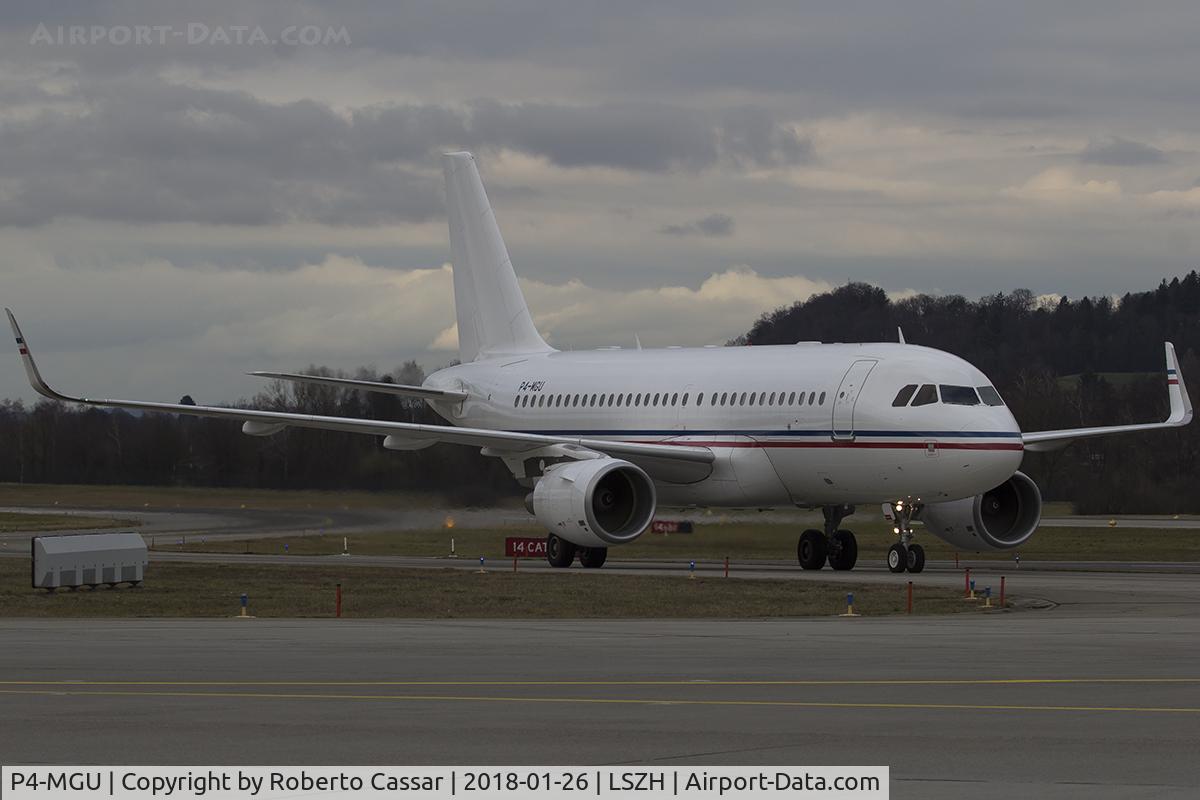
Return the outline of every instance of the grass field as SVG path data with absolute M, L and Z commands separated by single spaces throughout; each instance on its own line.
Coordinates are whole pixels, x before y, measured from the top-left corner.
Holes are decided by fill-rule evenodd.
M 189 508 L 230 509 L 247 508 L 285 510 L 306 509 L 361 508 L 404 509 L 420 507 L 437 507 L 446 503 L 437 496 L 413 492 L 371 492 L 279 491 L 275 490 L 139 486 L 23 484 L 0 483 L 0 506 L 54 506 L 92 508 Z
M 19 531 L 53 531 L 98 528 L 134 527 L 139 523 L 129 520 L 101 517 L 57 514 L 32 514 L 8 512 L 0 512 L 0 533 Z
M 581 572 L 547 573 L 493 571 L 483 574 L 462 570 L 398 570 L 363 567 L 251 566 L 151 564 L 143 587 L 54 592 L 31 589 L 28 559 L 0 558 L 0 617 L 232 617 L 238 613 L 240 594 L 248 593 L 250 613 L 259 617 L 334 617 L 336 583 L 343 585 L 343 616 L 351 618 L 748 618 L 833 615 L 845 611 L 845 593 L 854 591 L 856 611 L 867 616 L 904 613 L 904 590 L 896 586 L 831 584 L 788 581 L 597 574 Z M 915 612 L 929 614 L 974 611 L 975 605 L 962 602 L 958 591 L 918 586 L 914 596 Z
M 1044 528 L 1018 550 L 1023 560 L 1132 561 L 1200 561 L 1200 530 L 1116 528 L 1097 528 Z M 644 559 L 713 560 L 794 559 L 798 532 L 793 526 L 760 524 L 728 524 L 724 525 L 696 525 L 694 534 L 645 534 L 634 543 L 609 550 L 611 559 Z M 532 526 L 527 529 L 483 530 L 447 529 L 354 535 L 348 536 L 350 553 L 362 555 L 442 556 L 449 555 L 451 537 L 460 558 L 503 559 L 505 536 L 544 537 L 544 532 Z M 155 549 L 242 553 L 285 553 L 304 555 L 341 553 L 342 536 L 298 537 L 248 540 L 189 541 L 184 545 L 158 545 Z M 876 523 L 854 526 L 861 558 L 881 558 L 896 537 L 885 524 Z M 918 539 L 930 559 L 954 559 L 954 549 L 931 535 L 918 532 Z M 962 559 L 1011 561 L 1013 552 L 985 554 L 959 553 Z

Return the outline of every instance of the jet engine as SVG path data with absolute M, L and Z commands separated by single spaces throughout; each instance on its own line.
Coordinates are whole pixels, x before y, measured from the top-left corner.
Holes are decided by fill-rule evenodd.
M 954 501 L 929 504 L 923 508 L 920 517 L 927 530 L 960 550 L 968 551 L 1007 550 L 1019 546 L 1032 536 L 1040 520 L 1042 501 L 1039 489 L 1032 479 L 1020 472 L 1016 472 L 1002 484 L 982 494 Z
M 652 481 L 640 467 L 623 460 L 603 457 L 560 463 L 547 468 L 530 495 L 529 504 L 538 522 L 552 533 L 581 547 L 601 547 L 633 541 L 649 527 L 656 509 L 656 494 Z

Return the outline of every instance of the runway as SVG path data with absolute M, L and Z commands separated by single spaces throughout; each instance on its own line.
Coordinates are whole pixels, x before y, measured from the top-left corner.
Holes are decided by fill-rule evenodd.
M 214 509 L 66 508 L 54 507 L 0 507 L 0 512 L 113 518 L 131 520 L 137 524 L 130 529 L 138 531 L 149 542 L 156 540 L 161 543 L 178 542 L 180 537 L 202 537 L 206 539 L 247 539 L 328 534 L 343 535 L 362 533 L 440 528 L 448 515 L 453 517 L 463 527 L 502 527 L 528 524 L 529 517 L 526 513 L 504 509 L 457 509 L 421 508 L 417 509 L 321 508 L 309 510 L 249 509 Z M 28 530 L 0 533 L 0 541 L 11 545 L 37 535 L 44 535 L 112 532 L 113 528 L 92 529 L 81 528 L 61 531 Z
M 148 621 L 11 621 L 0 632 L 1 750 L 9 762 L 159 763 L 554 764 L 891 764 L 894 797 L 1191 797 L 1200 778 L 1195 754 L 1200 747 L 1200 619 L 1150 616 L 1077 618 L 1034 612 L 970 617 L 727 621 Z

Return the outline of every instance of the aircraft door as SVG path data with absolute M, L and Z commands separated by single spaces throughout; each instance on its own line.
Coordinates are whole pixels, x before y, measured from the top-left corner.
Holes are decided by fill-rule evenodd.
M 831 436 L 835 440 L 851 440 L 855 437 L 854 408 L 862 388 L 870 372 L 876 366 L 877 360 L 856 360 L 846 372 L 833 398 Z

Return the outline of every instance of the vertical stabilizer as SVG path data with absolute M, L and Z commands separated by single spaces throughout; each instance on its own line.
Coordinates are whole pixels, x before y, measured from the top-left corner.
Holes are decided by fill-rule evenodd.
M 550 352 L 550 348 L 536 330 L 527 307 L 472 155 L 466 151 L 442 155 L 446 189 L 460 358 L 465 362 L 496 356 Z

